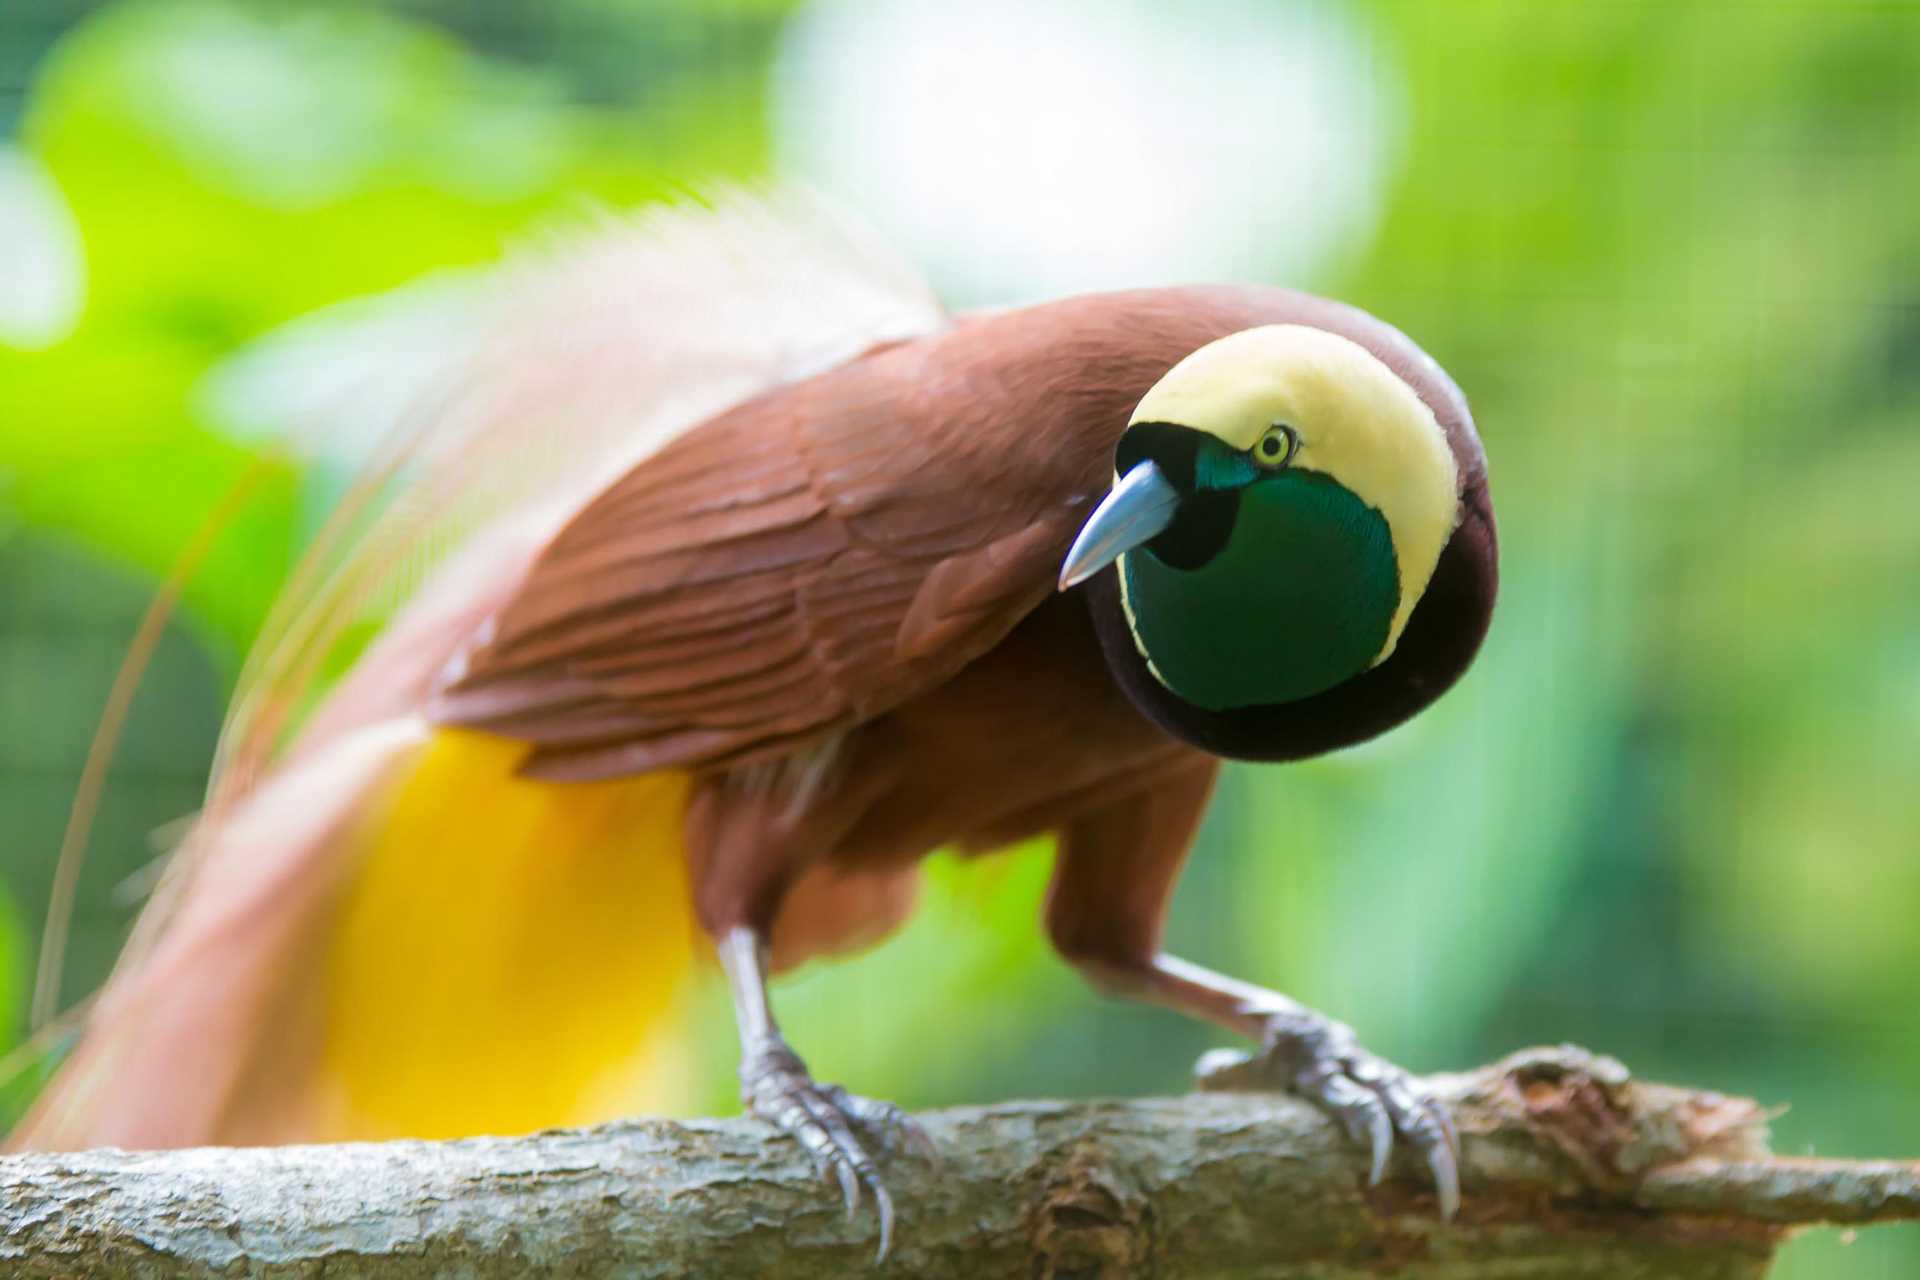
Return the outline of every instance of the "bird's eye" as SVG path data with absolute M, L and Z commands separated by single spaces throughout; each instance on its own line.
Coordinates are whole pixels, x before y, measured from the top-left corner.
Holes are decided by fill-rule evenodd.
M 1298 446 L 1298 434 L 1287 424 L 1276 423 L 1257 441 L 1252 452 L 1257 463 L 1263 467 L 1276 468 L 1285 466 L 1291 459 Z

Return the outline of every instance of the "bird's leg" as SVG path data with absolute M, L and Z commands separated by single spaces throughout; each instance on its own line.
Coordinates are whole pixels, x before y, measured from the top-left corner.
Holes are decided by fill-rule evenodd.
M 690 799 L 685 832 L 696 917 L 714 944 L 729 985 L 741 1045 L 740 1074 L 742 1100 L 747 1110 L 797 1140 L 827 1180 L 839 1182 L 850 1218 L 858 1207 L 864 1185 L 873 1196 L 880 1227 L 880 1258 L 890 1249 L 894 1218 L 892 1202 L 868 1149 L 885 1153 L 903 1144 L 932 1153 L 927 1136 L 895 1105 L 854 1096 L 837 1086 L 818 1084 L 780 1032 L 767 993 L 772 928 L 811 861 L 808 851 L 830 847 L 890 777 L 884 769 L 862 771 L 861 788 L 835 788 L 825 809 L 797 804 L 789 792 L 722 773 L 706 780 Z
M 1159 952 L 1160 923 L 1213 780 L 1212 770 L 1197 768 L 1076 818 L 1063 832 L 1047 909 L 1047 924 L 1056 948 L 1095 984 L 1120 995 L 1156 1003 L 1229 1029 L 1260 1044 L 1256 1057 L 1223 1070 L 1214 1054 L 1201 1060 L 1202 1083 L 1208 1087 L 1277 1088 L 1296 1092 L 1328 1110 L 1355 1140 L 1370 1146 L 1372 1181 L 1382 1178 L 1396 1133 L 1419 1151 L 1433 1175 L 1443 1215 L 1451 1216 L 1458 1204 L 1458 1141 L 1444 1105 L 1422 1080 L 1359 1047 L 1352 1029 L 1280 994 L 1218 974 Z
M 891 1198 L 860 1138 L 864 1136 L 888 1153 L 904 1144 L 931 1155 L 932 1144 L 916 1123 L 894 1104 L 856 1096 L 836 1085 L 818 1084 L 781 1034 L 769 1004 L 766 982 L 766 945 L 759 931 L 741 925 L 725 931 L 718 940 L 717 951 L 728 980 L 741 1044 L 740 1078 L 743 1104 L 750 1112 L 798 1140 L 823 1174 L 839 1181 L 850 1219 L 858 1208 L 863 1183 L 874 1198 L 881 1234 L 878 1254 L 883 1260 L 890 1247 L 894 1216 Z
M 1370 1182 L 1377 1184 L 1384 1175 L 1396 1134 L 1417 1150 L 1432 1173 L 1442 1215 L 1450 1218 L 1458 1209 L 1458 1139 L 1444 1104 L 1423 1080 L 1360 1046 L 1351 1028 L 1281 994 L 1229 978 L 1163 953 L 1141 966 L 1098 966 L 1097 980 L 1117 992 L 1156 1003 L 1228 1028 L 1260 1044 L 1254 1056 L 1217 1051 L 1202 1058 L 1195 1071 L 1203 1089 L 1288 1090 L 1314 1101 L 1332 1114 L 1355 1141 L 1367 1145 L 1371 1154 Z

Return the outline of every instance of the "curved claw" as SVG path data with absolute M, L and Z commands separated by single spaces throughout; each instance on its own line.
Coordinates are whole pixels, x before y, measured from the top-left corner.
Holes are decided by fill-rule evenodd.
M 1452 1219 L 1459 1211 L 1459 1138 L 1446 1107 L 1421 1080 L 1358 1047 L 1347 1027 L 1317 1017 L 1291 1013 L 1273 1022 L 1261 1052 L 1252 1064 L 1270 1080 L 1290 1082 L 1291 1088 L 1329 1111 L 1355 1142 L 1367 1145 L 1370 1159 L 1368 1185 L 1378 1185 L 1385 1176 L 1396 1136 L 1403 1138 L 1421 1155 L 1432 1176 L 1442 1219 Z
M 890 1252 L 896 1215 L 893 1201 L 854 1129 L 859 1128 L 890 1149 L 899 1135 L 931 1147 L 931 1143 L 905 1113 L 892 1104 L 858 1097 L 835 1085 L 817 1085 L 789 1050 L 768 1050 L 763 1059 L 742 1065 L 744 1101 L 753 1113 L 795 1139 L 814 1161 L 822 1176 L 839 1183 L 849 1222 L 858 1214 L 863 1187 L 873 1195 L 880 1237 L 876 1263 L 884 1261 Z
M 1445 1107 L 1418 1081 L 1400 1070 L 1376 1061 L 1377 1082 L 1373 1086 L 1392 1116 L 1394 1126 L 1423 1156 L 1433 1177 L 1443 1219 L 1452 1219 L 1459 1206 L 1457 1135 Z
M 1377 1186 L 1384 1180 L 1393 1145 L 1393 1129 L 1383 1112 L 1375 1111 L 1370 1114 L 1371 1136 L 1371 1159 L 1369 1175 L 1369 1186 Z
M 877 1265 L 885 1261 L 890 1251 L 894 1224 L 894 1210 L 890 1195 L 882 1184 L 876 1180 L 872 1186 L 879 1225 L 880 1238 L 875 1260 Z
M 1451 1221 L 1458 1213 L 1460 1205 L 1460 1196 L 1457 1163 L 1453 1152 L 1449 1147 L 1442 1145 L 1429 1148 L 1426 1153 L 1428 1167 L 1434 1178 L 1438 1197 L 1440 1214 L 1443 1220 Z
M 832 1172 L 837 1179 L 843 1195 L 846 1219 L 850 1224 L 854 1219 L 861 1201 L 860 1184 L 850 1165 L 842 1159 L 833 1159 L 831 1163 Z
M 1366 1143 L 1370 1152 L 1369 1186 L 1379 1185 L 1385 1175 L 1394 1140 L 1394 1126 L 1387 1107 L 1366 1086 L 1344 1074 L 1327 1073 L 1313 1087 L 1301 1090 L 1328 1109 L 1339 1119 L 1353 1141 Z
M 813 1127 L 824 1137 L 822 1151 L 841 1187 L 849 1222 L 854 1218 L 861 1201 L 860 1183 L 872 1170 L 871 1162 L 847 1126 L 839 1110 L 818 1089 L 802 1088 L 794 1091 L 793 1097 L 807 1114 Z

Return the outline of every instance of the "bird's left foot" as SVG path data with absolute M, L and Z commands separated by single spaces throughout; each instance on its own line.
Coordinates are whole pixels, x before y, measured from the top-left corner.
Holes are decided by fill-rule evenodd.
M 1397 1134 L 1420 1153 L 1433 1177 L 1443 1218 L 1451 1218 L 1459 1207 L 1458 1138 L 1446 1106 L 1426 1082 L 1360 1047 L 1350 1027 L 1309 1011 L 1270 1014 L 1261 1050 L 1251 1055 L 1223 1049 L 1204 1055 L 1196 1066 L 1196 1085 L 1203 1090 L 1288 1090 L 1314 1101 L 1338 1120 L 1354 1141 L 1371 1147 L 1370 1186 L 1381 1182 Z
M 797 1140 L 813 1160 L 822 1177 L 839 1182 L 850 1220 L 858 1209 L 863 1185 L 873 1197 L 880 1230 L 878 1260 L 884 1260 L 890 1249 L 894 1219 L 893 1201 L 861 1139 L 888 1155 L 907 1148 L 927 1157 L 936 1150 L 921 1126 L 895 1104 L 853 1095 L 840 1086 L 816 1084 L 799 1058 L 778 1040 L 762 1045 L 743 1060 L 741 1068 L 742 1099 L 751 1112 Z

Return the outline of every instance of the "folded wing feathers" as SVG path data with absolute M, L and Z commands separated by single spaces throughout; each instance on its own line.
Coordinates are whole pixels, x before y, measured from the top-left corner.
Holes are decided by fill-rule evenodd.
M 201 828 L 176 861 L 173 886 L 181 891 L 192 878 L 195 848 L 217 843 L 208 830 L 233 820 L 288 747 L 303 755 L 374 721 L 419 712 L 439 674 L 477 631 L 537 547 L 597 492 L 688 428 L 762 391 L 831 366 L 871 347 L 944 328 L 950 320 L 925 281 L 869 228 L 805 191 L 717 191 L 708 202 L 591 218 L 585 225 L 547 232 L 499 267 L 480 293 L 478 335 L 430 383 L 434 389 L 389 434 L 293 574 L 236 687 Z M 315 696 L 365 623 L 385 628 L 369 652 L 378 681 L 348 675 L 324 700 Z M 155 937 L 165 920 L 143 920 L 142 937 Z M 762 495 L 774 497 L 782 480 L 770 475 Z
M 287 644 L 330 649 L 345 629 L 330 617 L 398 610 L 452 553 L 504 517 L 520 525 L 516 542 L 554 530 L 594 495 L 682 431 L 752 395 L 842 361 L 869 347 L 944 328 L 949 318 L 926 282 L 870 228 L 809 192 L 718 190 L 705 203 L 655 207 L 632 215 L 597 214 L 580 225 L 543 232 L 496 270 L 486 294 L 484 334 L 445 370 L 437 392 L 400 428 L 385 455 L 394 493 L 351 517 L 354 528 L 331 537 L 331 571 L 311 575 L 305 598 L 284 600 L 281 612 L 312 615 Z M 271 684 L 312 685 L 328 663 L 279 660 L 251 664 Z M 303 705 L 312 700 L 297 689 L 246 687 L 235 700 Z M 791 495 L 791 478 L 768 473 L 763 487 L 737 490 L 734 502 Z M 421 673 L 437 672 L 451 654 L 438 644 L 413 656 Z

